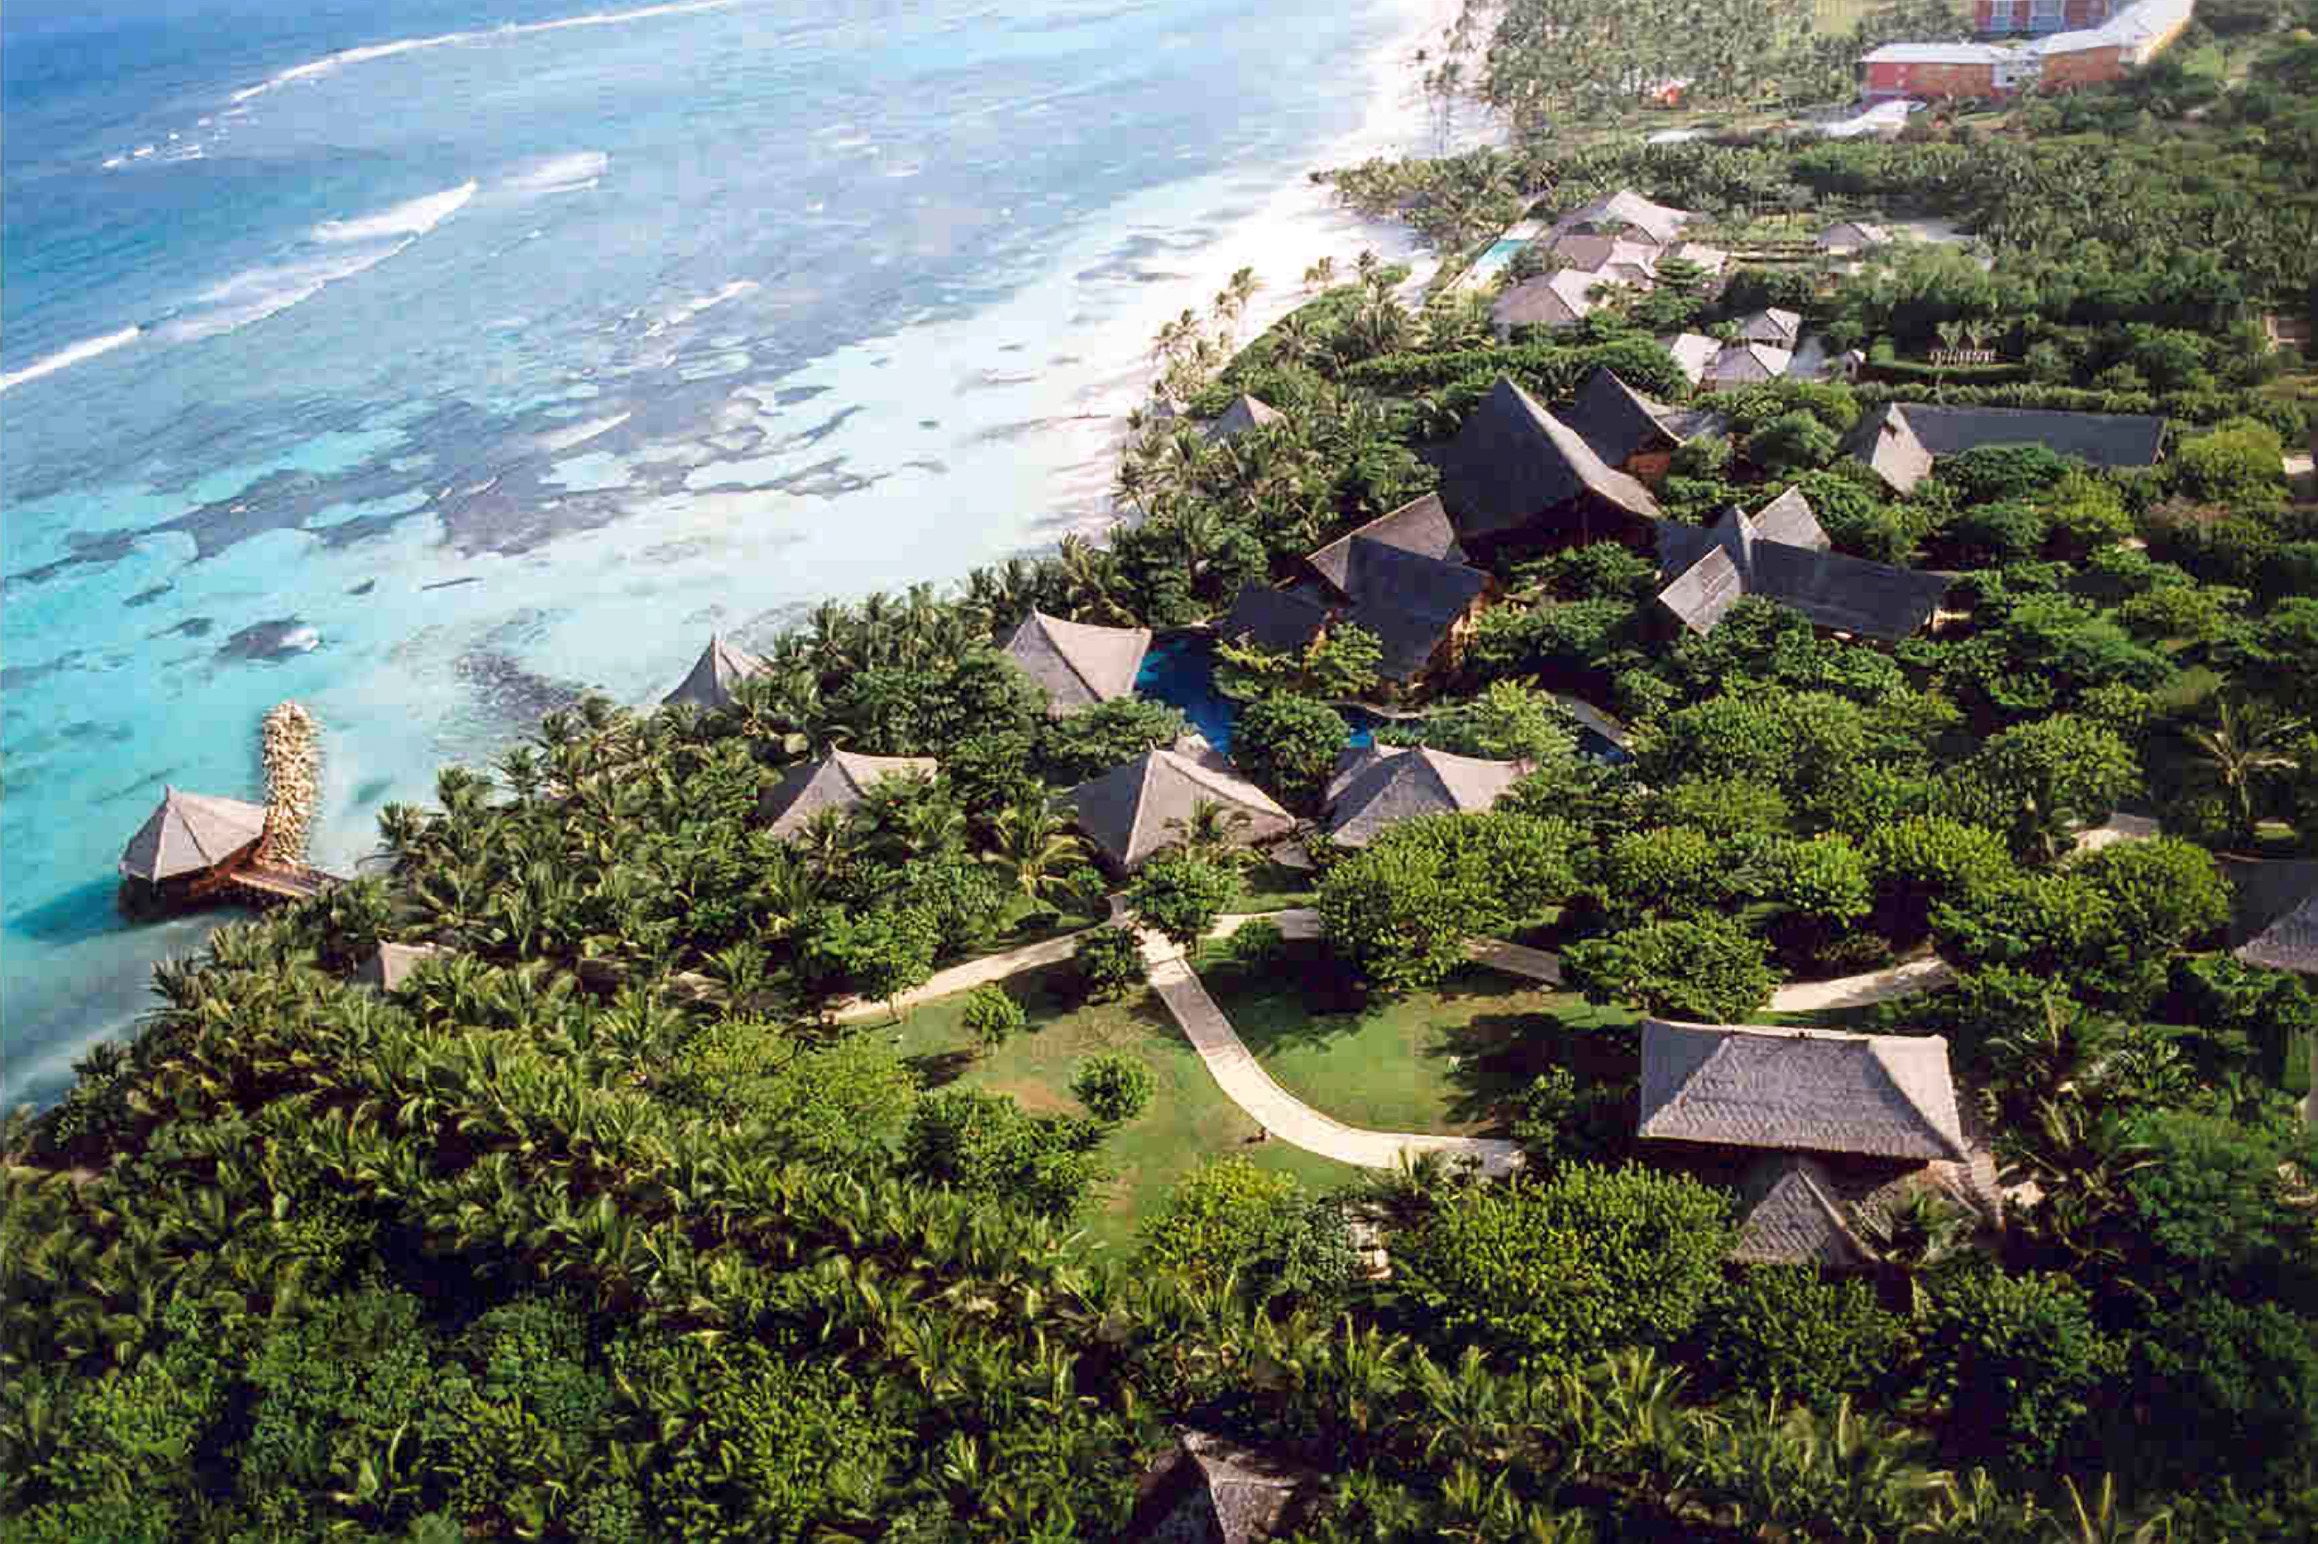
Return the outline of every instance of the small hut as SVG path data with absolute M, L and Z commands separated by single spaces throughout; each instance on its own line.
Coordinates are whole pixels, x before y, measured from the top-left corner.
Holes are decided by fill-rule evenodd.
M 1147 628 L 1117 628 L 1074 622 L 1033 611 L 1010 637 L 1003 650 L 1047 693 L 1050 714 L 1060 717 L 1101 702 L 1130 695 L 1152 636 Z
M 1318 1493 L 1316 1474 L 1282 1456 L 1207 1433 L 1185 1430 L 1178 1443 L 1145 1477 L 1123 1538 L 1152 1544 L 1249 1544 L 1290 1537 L 1307 1522 Z
M 1071 790 L 1065 801 L 1107 865 L 1118 873 L 1131 873 L 1156 851 L 1182 838 L 1200 803 L 1212 803 L 1247 817 L 1234 831 L 1235 842 L 1253 847 L 1289 834 L 1295 819 L 1259 787 L 1241 776 L 1204 744 L 1194 742 L 1190 750 L 1160 749 L 1150 751 Z
M 728 710 L 735 704 L 735 688 L 740 680 L 764 670 L 763 659 L 713 633 L 707 646 L 684 681 L 662 700 L 666 704 L 689 703 L 709 712 Z
M 174 904 L 203 898 L 229 885 L 234 875 L 253 861 L 265 833 L 268 812 L 263 806 L 239 800 L 187 792 L 166 785 L 161 803 L 126 845 L 118 866 L 132 899 Z
M 875 784 L 894 776 L 931 779 L 939 769 L 936 759 L 928 757 L 883 757 L 833 750 L 817 759 L 796 764 L 763 799 L 762 811 L 769 820 L 769 834 L 786 839 L 824 810 L 855 808 Z

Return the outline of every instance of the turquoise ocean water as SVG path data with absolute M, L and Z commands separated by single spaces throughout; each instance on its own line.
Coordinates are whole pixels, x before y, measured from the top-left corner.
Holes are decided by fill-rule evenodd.
M 973 0 L 825 5 L 749 0 L 590 12 L 568 0 L 410 0 L 367 6 L 216 0 L 101 6 L 13 0 L 0 23 L 0 860 L 0 1099 L 52 1099 L 85 1045 L 134 1021 L 154 957 L 198 943 L 200 921 L 130 929 L 112 910 L 114 860 L 165 784 L 257 798 L 256 722 L 279 699 L 304 700 L 325 722 L 326 792 L 315 857 L 343 868 L 366 852 L 383 802 L 426 798 L 439 763 L 483 759 L 584 686 L 643 703 L 678 679 L 712 628 L 764 637 L 820 597 L 943 578 L 1102 518 L 1110 448 L 1157 324 L 1251 263 L 1280 304 L 1311 257 L 1392 242 L 1328 210 L 1306 169 L 1436 140 L 1402 87 L 1426 21 L 1388 0 L 1254 9 L 1206 0 Z

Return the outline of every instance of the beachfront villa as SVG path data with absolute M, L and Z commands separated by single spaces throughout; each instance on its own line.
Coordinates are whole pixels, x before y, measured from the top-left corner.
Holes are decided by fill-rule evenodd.
M 714 633 L 687 677 L 662 700 L 668 705 L 687 703 L 709 712 L 726 711 L 735 705 L 735 688 L 740 681 L 765 669 L 763 659 Z
M 765 793 L 760 805 L 771 835 L 784 839 L 802 828 L 817 815 L 828 810 L 849 810 L 860 804 L 873 786 L 891 776 L 931 780 L 939 769 L 936 759 L 928 757 L 880 757 L 833 749 L 819 757 L 791 767 L 776 786 Z
M 1879 563 L 1834 551 L 1803 495 L 1792 487 L 1752 517 L 1730 508 L 1711 529 L 1665 520 L 1656 525 L 1661 574 L 1666 581 L 1656 599 L 1691 632 L 1709 634 L 1744 596 L 1758 596 L 1802 614 L 1815 627 L 1847 636 L 1893 641 L 1913 635 L 1932 619 L 1951 582 L 1945 574 Z
M 1558 329 L 1574 325 L 1598 307 L 1592 292 L 1609 280 L 1594 274 L 1566 268 L 1523 282 L 1507 290 L 1492 305 L 1490 315 L 1491 330 L 1500 343 L 1510 342 L 1518 328 Z
M 118 863 L 119 874 L 133 886 L 147 887 L 139 896 L 172 904 L 202 899 L 230 887 L 237 872 L 253 863 L 265 833 L 267 811 L 264 806 L 230 798 L 187 792 L 166 785 L 159 805 L 129 841 Z
M 1574 429 L 1556 418 L 1511 379 L 1501 376 L 1440 453 L 1442 503 L 1464 548 L 1511 544 L 1558 547 L 1612 539 L 1638 548 L 1647 543 L 1660 510 L 1650 490 L 1631 475 L 1607 464 Z
M 1935 1186 L 1984 1215 L 1995 1210 L 1992 1189 L 1975 1170 L 1975 1155 L 1964 1131 L 1942 1037 L 1875 1035 L 1764 1026 L 1691 1024 L 1653 1018 L 1644 1020 L 1638 1136 L 1666 1158 L 1741 1191 L 1740 1233 L 1730 1257 L 1734 1262 L 1813 1265 L 1836 1270 L 1867 1269 L 1877 1256 L 1862 1236 L 1875 1217 L 1917 1186 Z
M 1608 466 L 1625 472 L 1654 488 L 1667 476 L 1674 451 L 1685 441 L 1708 430 L 1719 420 L 1710 412 L 1670 407 L 1636 391 L 1607 366 L 1597 366 L 1589 373 L 1572 402 L 1563 409 L 1560 416 Z
M 1654 247 L 1664 248 L 1677 240 L 1683 225 L 1695 217 L 1692 212 L 1657 204 L 1630 189 L 1622 189 L 1587 204 L 1560 217 L 1551 228 L 1555 241 L 1574 234 L 1625 235 Z
M 1046 694 L 1051 715 L 1063 716 L 1101 702 L 1131 695 L 1152 635 L 1148 628 L 1118 628 L 1073 622 L 1035 611 L 1015 629 L 1003 649 Z
M 1231 825 L 1228 836 L 1236 845 L 1259 846 L 1290 834 L 1295 819 L 1262 789 L 1238 773 L 1228 761 L 1195 735 L 1187 735 L 1172 748 L 1151 750 L 1071 790 L 1063 799 L 1107 868 L 1120 875 L 1133 873 L 1154 853 L 1183 839 L 1200 804 L 1212 804 L 1246 818 Z

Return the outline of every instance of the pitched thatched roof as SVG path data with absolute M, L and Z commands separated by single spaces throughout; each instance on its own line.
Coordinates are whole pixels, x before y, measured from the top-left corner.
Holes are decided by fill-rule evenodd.
M 1491 307 L 1491 325 L 1500 331 L 1520 326 L 1562 327 L 1575 324 L 1597 307 L 1589 292 L 1604 280 L 1603 276 L 1566 267 L 1518 284 L 1498 297 Z
M 708 644 L 683 682 L 663 699 L 665 704 L 691 703 L 705 710 L 718 711 L 730 708 L 734 702 L 733 688 L 738 681 L 765 668 L 761 658 L 713 633 Z
M 1573 506 L 1631 520 L 1655 519 L 1659 507 L 1647 488 L 1627 474 L 1607 465 L 1574 430 L 1560 422 L 1510 379 L 1500 377 L 1443 452 L 1441 495 L 1462 539 L 1510 534 Z
M 1792 485 L 1750 518 L 1759 539 L 1824 551 L 1831 547 L 1831 542 L 1800 489 Z
M 1301 653 L 1314 641 L 1327 622 L 1330 608 L 1319 600 L 1294 590 L 1276 589 L 1251 580 L 1243 585 L 1230 610 L 1216 628 L 1220 638 L 1234 642 L 1242 638 L 1273 653 Z
M 1379 672 L 1389 680 L 1407 682 L 1423 672 L 1450 631 L 1487 587 L 1488 575 L 1463 564 L 1442 561 L 1357 535 L 1350 543 L 1346 587 L 1351 600 L 1343 619 L 1374 634 L 1383 646 Z
M 1551 249 L 1552 256 L 1565 268 L 1622 282 L 1633 282 L 1629 275 L 1637 275 L 1647 283 L 1661 254 L 1661 249 L 1651 242 L 1626 240 L 1607 235 L 1573 232 L 1557 240 Z
M 1247 813 L 1250 821 L 1238 831 L 1239 840 L 1251 846 L 1285 834 L 1293 828 L 1293 818 L 1259 787 L 1234 773 L 1218 759 L 1197 758 L 1177 750 L 1153 750 L 1073 789 L 1064 799 L 1075 811 L 1079 826 L 1106 856 L 1121 869 L 1132 870 L 1157 850 L 1179 839 L 1199 802 L 1211 802 Z
M 1891 641 L 1911 635 L 1929 621 L 1949 585 L 1948 575 L 1882 564 L 1826 550 L 1827 539 L 1799 492 L 1791 489 L 1755 518 L 1730 509 L 1711 529 L 1662 520 L 1656 527 L 1662 571 L 1672 576 L 1657 598 L 1694 632 L 1710 632 L 1742 595 L 1757 595 L 1799 611 L 1818 627 Z M 1771 538 L 1764 522 L 1803 540 L 1792 543 Z
M 2100 468 L 2146 467 L 2155 464 L 2161 452 L 2165 419 L 2151 415 L 2091 413 L 1992 407 L 1966 407 L 1908 403 L 1901 409 L 1917 439 L 1936 458 L 1987 445 L 2034 443 Z
M 1185 1431 L 1178 1447 L 1145 1478 L 1123 1538 L 1145 1544 L 1256 1544 L 1293 1535 L 1306 1521 L 1316 1491 L 1314 1474 L 1281 1458 L 1208 1433 Z
M 1048 694 L 1050 712 L 1058 716 L 1101 702 L 1130 694 L 1152 635 L 1148 629 L 1106 627 L 1069 621 L 1034 611 L 1009 639 L 1004 649 Z
M 1741 1220 L 1737 1239 L 1727 1258 L 1737 1263 L 1809 1265 L 1838 1270 L 1857 1270 L 1872 1267 L 1875 1258 L 1852 1229 L 1851 1210 L 1829 1173 L 1818 1161 L 1800 1154 L 1785 1153 L 1764 1159 L 1751 1170 L 1741 1189 Z
M 1654 203 L 1628 188 L 1598 199 L 1561 217 L 1552 228 L 1556 236 L 1577 232 L 1612 232 L 1629 226 L 1654 245 L 1663 246 L 1675 240 L 1683 224 L 1692 217 L 1690 212 Z
M 1678 241 L 1657 256 L 1660 264 L 1673 260 L 1683 260 L 1695 263 L 1710 276 L 1721 276 L 1731 263 L 1731 254 L 1727 250 L 1694 241 Z
M 128 842 L 118 863 L 120 874 L 152 883 L 211 868 L 257 843 L 263 835 L 267 812 L 264 806 L 233 799 L 187 792 L 166 786 L 160 804 Z
M 1801 316 L 1796 312 L 1780 308 L 1768 308 L 1743 317 L 1739 324 L 1739 338 L 1748 341 L 1766 343 L 1792 350 L 1801 336 Z
M 1522 763 L 1461 756 L 1425 748 L 1372 746 L 1344 751 L 1327 791 L 1330 837 L 1341 846 L 1362 847 L 1389 825 L 1423 814 L 1488 810 L 1527 769 Z
M 1643 1025 L 1640 1137 L 1741 1147 L 1927 1160 L 1966 1160 L 1969 1156 L 1949 1071 L 1946 1040 L 1938 1037 L 1879 1036 L 1753 1026 L 1710 1026 L 1649 1019 Z
M 2251 964 L 2307 974 L 2318 974 L 2318 890 L 2314 890 L 2297 905 L 2280 916 L 2235 951 L 2236 957 Z
M 1572 403 L 1562 410 L 1561 417 L 1608 466 L 1619 467 L 1638 454 L 1673 451 L 1683 441 L 1674 429 L 1675 411 L 1633 390 L 1608 366 L 1596 366 L 1583 381 Z
M 408 944 L 382 942 L 358 969 L 357 980 L 385 992 L 398 991 L 421 963 L 434 956 L 451 952 L 433 944 Z
M 1741 341 L 1722 346 L 1703 370 L 1702 384 L 1718 387 L 1761 383 L 1784 378 L 1792 363 L 1792 350 L 1776 344 L 1759 341 Z
M 769 818 L 768 832 L 777 837 L 787 837 L 824 809 L 851 809 L 860 802 L 872 785 L 889 776 L 933 777 L 939 767 L 935 758 L 870 756 L 834 749 L 821 757 L 794 765 L 763 799 L 762 812 Z
M 1843 445 L 1843 453 L 1863 462 L 1891 489 L 1905 496 L 1932 471 L 1933 453 L 1920 441 L 1912 425 L 1912 417 L 1897 404 L 1887 403 L 1863 416 Z
M 1427 494 L 1387 513 L 1308 555 L 1307 563 L 1340 594 L 1347 594 L 1351 543 L 1358 537 L 1445 562 L 1462 562 L 1464 558 L 1454 528 L 1438 494 Z
M 1877 224 L 1855 221 L 1838 221 L 1817 238 L 1815 243 L 1819 250 L 1834 253 L 1847 253 L 1890 243 L 1894 238 L 1889 230 Z
M 1705 334 L 1685 333 L 1656 340 L 1667 351 L 1692 385 L 1699 385 L 1722 348 L 1720 341 Z
M 1253 429 L 1284 422 L 1286 418 L 1278 410 L 1249 394 L 1243 393 L 1233 399 L 1224 411 L 1205 431 L 1207 439 L 1211 442 L 1227 441 Z

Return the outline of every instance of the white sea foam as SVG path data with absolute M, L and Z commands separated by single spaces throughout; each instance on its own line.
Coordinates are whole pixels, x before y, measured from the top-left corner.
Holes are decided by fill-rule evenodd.
M 142 336 L 142 328 L 131 326 L 108 334 L 80 341 L 42 358 L 22 370 L 0 375 L 0 391 L 48 375 L 129 344 Z
M 655 18 L 729 8 L 738 0 L 680 0 L 672 3 L 611 12 L 600 12 L 539 22 L 507 24 L 496 28 L 468 30 L 415 38 L 401 39 L 349 48 L 286 69 L 264 81 L 233 93 L 232 100 L 238 104 L 293 84 L 325 77 L 351 65 L 464 43 L 513 38 L 576 28 L 626 24 Z
M 727 284 L 711 294 L 694 298 L 680 304 L 646 328 L 644 336 L 649 337 L 690 320 L 706 310 L 753 291 L 760 287 L 756 280 L 739 280 Z
M 633 414 L 624 411 L 617 414 L 580 423 L 542 435 L 538 443 L 541 452 L 553 454 L 576 447 L 600 436 L 628 421 Z
M 557 193 L 593 187 L 608 169 L 609 157 L 604 152 L 590 150 L 551 157 L 531 165 L 507 178 L 503 186 L 510 191 L 532 193 Z
M 472 179 L 459 186 L 399 204 L 377 213 L 348 220 L 324 221 L 313 228 L 312 239 L 325 244 L 344 244 L 423 235 L 468 202 L 476 193 L 478 184 Z

